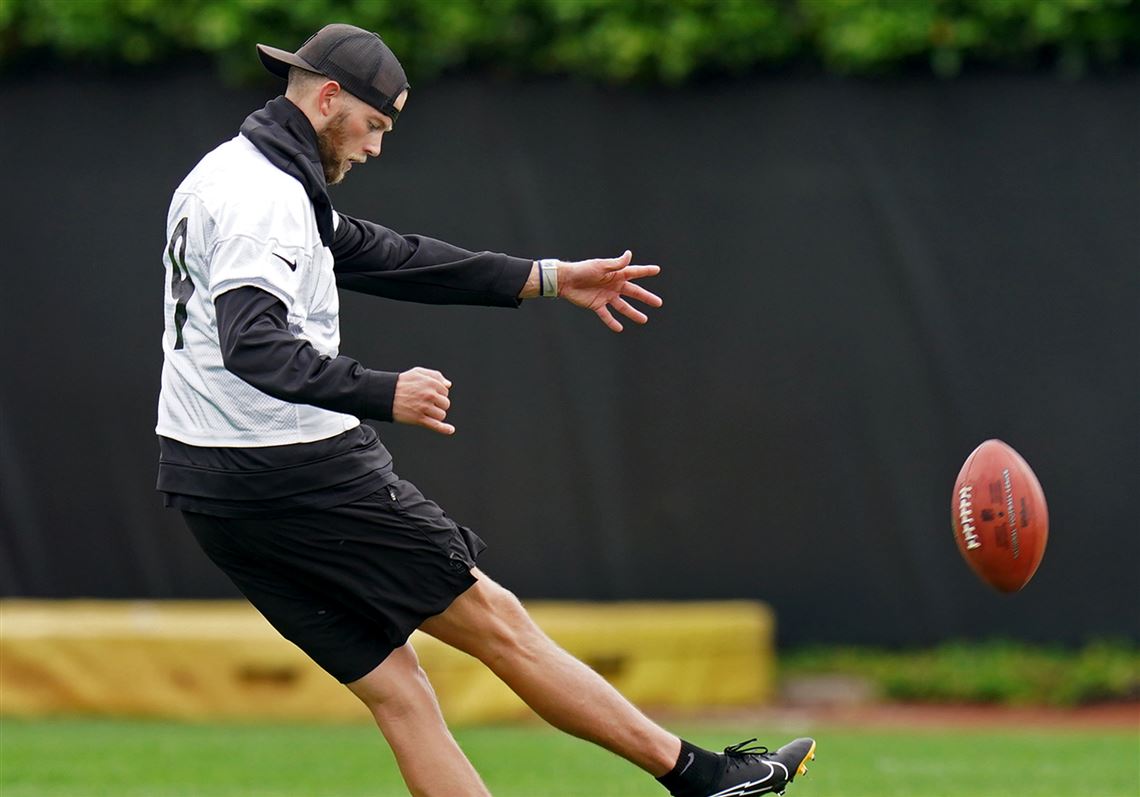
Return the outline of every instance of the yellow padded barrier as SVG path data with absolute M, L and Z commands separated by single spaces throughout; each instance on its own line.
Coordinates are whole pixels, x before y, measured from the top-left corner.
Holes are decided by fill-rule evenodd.
M 0 715 L 43 716 L 54 714 L 124 715 L 203 720 L 226 718 L 319 720 L 339 721 L 368 719 L 357 700 L 271 628 L 255 610 L 244 602 L 0 601 Z M 754 602 L 634 603 L 611 604 L 536 602 L 527 604 L 532 617 L 560 645 L 598 671 L 636 704 L 646 707 L 693 708 L 758 704 L 771 698 L 774 680 L 774 618 L 767 606 Z M 417 632 L 412 641 L 450 722 L 461 725 L 529 717 L 529 710 L 478 661 Z

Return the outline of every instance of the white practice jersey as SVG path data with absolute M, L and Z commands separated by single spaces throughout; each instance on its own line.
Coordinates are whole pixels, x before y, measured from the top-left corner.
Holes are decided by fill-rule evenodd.
M 275 399 L 224 369 L 214 304 L 216 297 L 241 286 L 252 286 L 273 294 L 286 306 L 290 333 L 311 343 L 320 354 L 335 358 L 339 345 L 339 304 L 331 251 L 322 244 L 311 203 L 299 181 L 272 165 L 245 136 L 239 135 L 207 154 L 176 189 L 169 209 L 165 252 L 164 361 L 156 433 L 191 445 L 214 447 L 256 447 L 310 442 L 331 437 L 360 425 L 354 416 Z

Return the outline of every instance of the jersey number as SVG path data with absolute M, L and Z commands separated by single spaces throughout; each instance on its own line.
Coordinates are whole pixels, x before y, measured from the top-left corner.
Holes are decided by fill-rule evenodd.
M 175 350 L 184 348 L 183 331 L 187 318 L 187 304 L 195 290 L 185 263 L 188 217 L 183 217 L 177 224 L 169 244 L 167 253 L 171 264 L 171 292 L 175 302 L 174 322 L 176 338 L 174 346 Z

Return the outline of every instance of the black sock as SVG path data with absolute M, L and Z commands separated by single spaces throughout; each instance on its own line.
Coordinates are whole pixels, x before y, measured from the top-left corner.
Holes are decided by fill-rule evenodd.
M 705 790 L 720 773 L 723 763 L 720 756 L 691 744 L 682 739 L 680 755 L 672 771 L 656 779 L 675 797 L 704 797 Z

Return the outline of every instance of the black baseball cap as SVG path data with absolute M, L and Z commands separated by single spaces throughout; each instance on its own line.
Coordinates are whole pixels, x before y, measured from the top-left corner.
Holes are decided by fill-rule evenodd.
M 377 34 L 351 25 L 338 23 L 325 26 L 311 37 L 294 53 L 257 43 L 258 56 L 267 70 L 280 77 L 287 78 L 290 67 L 295 67 L 326 76 L 336 81 L 346 90 L 375 109 L 395 120 L 399 113 L 393 103 L 409 85 L 403 69 L 393 53 Z

